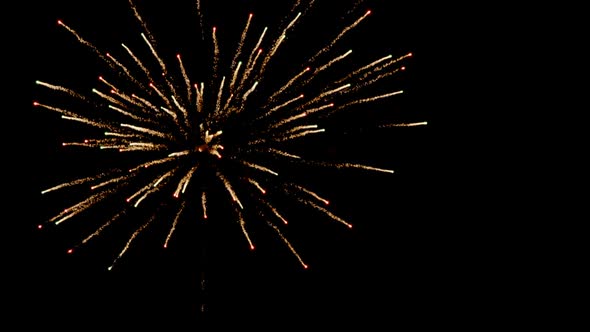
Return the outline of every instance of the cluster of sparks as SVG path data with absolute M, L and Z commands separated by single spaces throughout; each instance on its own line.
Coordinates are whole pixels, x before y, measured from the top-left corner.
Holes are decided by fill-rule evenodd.
M 122 219 L 128 209 L 139 208 L 152 198 L 157 203 L 169 197 L 178 207 L 170 218 L 164 218 L 170 225 L 163 244 L 166 248 L 188 204 L 198 203 L 203 219 L 207 219 L 210 199 L 229 199 L 236 220 L 249 247 L 254 250 L 254 242 L 248 231 L 250 220 L 243 215 L 245 211 L 253 212 L 275 232 L 305 269 L 306 263 L 283 233 L 288 217 L 272 202 L 284 198 L 316 210 L 327 217 L 348 227 L 353 227 L 350 223 L 327 209 L 329 201 L 311 189 L 283 177 L 276 161 L 305 165 L 393 173 L 393 170 L 355 163 L 334 163 L 308 159 L 289 150 L 289 143 L 325 132 L 316 122 L 342 110 L 402 94 L 401 90 L 359 97 L 359 92 L 404 69 L 399 63 L 412 54 L 383 56 L 339 75 L 327 82 L 322 81 L 315 93 L 302 93 L 305 87 L 316 82 L 316 78 L 337 63 L 345 61 L 352 51 L 339 52 L 335 49 L 340 40 L 369 16 L 372 11 L 366 11 L 346 26 L 285 82 L 268 95 L 256 96 L 259 86 L 263 84 L 269 65 L 314 1 L 297 1 L 275 38 L 270 38 L 267 27 L 257 32 L 250 31 L 254 14 L 247 16 L 237 46 L 233 50 L 231 63 L 223 70 L 220 65 L 220 51 L 216 28 L 205 29 L 198 0 L 196 6 L 203 37 L 210 42 L 211 72 L 203 81 L 194 81 L 187 73 L 180 54 L 175 64 L 166 63 L 157 51 L 157 43 L 133 2 L 129 0 L 130 6 L 142 29 L 140 37 L 145 44 L 143 58 L 123 43 L 120 56 L 102 52 L 61 20 L 57 23 L 94 53 L 108 66 L 113 77 L 99 76 L 99 86 L 88 96 L 63 86 L 37 81 L 39 86 L 65 94 L 90 108 L 63 108 L 35 101 L 35 106 L 59 113 L 63 119 L 99 129 L 105 133 L 102 137 L 64 142 L 62 146 L 74 146 L 129 153 L 140 161 L 128 169 L 117 169 L 63 183 L 42 191 L 46 194 L 72 187 L 89 186 L 89 195 L 48 220 L 50 224 L 58 225 L 69 220 L 115 196 L 124 198 L 124 208 L 81 241 L 78 246 L 96 237 L 117 220 Z M 134 230 L 109 269 L 126 253 L 136 238 L 158 219 L 154 214 Z M 210 197 L 211 191 L 205 186 L 196 185 L 201 172 L 210 178 L 210 182 L 226 192 L 226 197 Z M 420 126 L 426 122 L 386 124 L 381 127 Z M 237 127 L 240 139 L 225 139 Z

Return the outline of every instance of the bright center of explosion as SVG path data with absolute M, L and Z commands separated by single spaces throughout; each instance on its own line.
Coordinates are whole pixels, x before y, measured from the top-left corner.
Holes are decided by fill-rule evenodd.
M 218 158 L 222 157 L 219 151 L 224 149 L 223 145 L 217 144 L 211 144 L 213 140 L 221 135 L 223 131 L 218 131 L 213 134 L 209 134 L 209 130 L 206 130 L 203 137 L 204 144 L 197 146 L 195 150 L 197 152 L 204 153 L 208 153 L 217 157 Z

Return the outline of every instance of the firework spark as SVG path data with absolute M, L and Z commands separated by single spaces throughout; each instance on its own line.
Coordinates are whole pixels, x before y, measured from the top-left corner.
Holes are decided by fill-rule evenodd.
M 129 0 L 131 11 L 139 26 L 137 50 L 122 43 L 119 55 L 103 52 L 74 29 L 59 19 L 58 24 L 102 61 L 110 73 L 99 77 L 98 87 L 88 96 L 68 87 L 37 81 L 37 86 L 63 94 L 92 107 L 93 111 L 77 106 L 63 107 L 35 101 L 34 106 L 58 113 L 66 120 L 105 131 L 103 136 L 63 143 L 63 145 L 115 151 L 132 154 L 130 167 L 71 180 L 43 190 L 43 195 L 75 187 L 87 186 L 91 193 L 50 219 L 48 223 L 61 224 L 99 206 L 109 199 L 121 200 L 123 208 L 84 238 L 79 245 L 86 244 L 132 210 L 148 204 L 177 206 L 170 215 L 162 218 L 152 215 L 134 229 L 109 267 L 113 268 L 144 230 L 159 222 L 166 222 L 170 229 L 162 239 L 163 247 L 168 247 L 187 207 L 193 205 L 200 209 L 202 218 L 207 220 L 210 201 L 226 200 L 233 206 L 234 216 L 248 246 L 254 250 L 256 239 L 248 230 L 251 223 L 259 222 L 270 227 L 304 269 L 309 267 L 286 236 L 287 214 L 275 202 L 288 200 L 294 205 L 308 206 L 332 220 L 351 228 L 352 224 L 327 209 L 329 202 L 323 195 L 296 183 L 282 169 L 283 162 L 314 168 L 352 169 L 393 174 L 393 170 L 374 165 L 306 159 L 304 154 L 290 150 L 290 143 L 326 134 L 321 121 L 339 112 L 402 94 L 402 90 L 386 90 L 371 94 L 369 88 L 404 69 L 397 63 L 409 57 L 411 53 L 400 56 L 382 55 L 343 72 L 341 68 L 354 56 L 353 50 L 337 48 L 344 39 L 369 18 L 371 11 L 348 11 L 352 16 L 345 25 L 290 76 L 275 87 L 266 85 L 267 76 L 274 74 L 269 68 L 286 43 L 297 37 L 297 30 L 315 2 L 297 0 L 279 28 L 257 28 L 255 14 L 244 16 L 243 30 L 236 32 L 238 42 L 234 49 L 223 49 L 218 28 L 211 26 L 204 20 L 200 1 L 196 1 L 197 24 L 202 41 L 208 44 L 210 54 L 209 73 L 193 78 L 186 65 L 191 59 L 176 53 L 176 62 L 167 63 L 138 7 Z M 380 128 L 421 126 L 426 122 L 384 124 Z M 225 67 L 223 52 L 231 54 Z M 221 188 L 220 195 L 211 195 L 216 187 Z

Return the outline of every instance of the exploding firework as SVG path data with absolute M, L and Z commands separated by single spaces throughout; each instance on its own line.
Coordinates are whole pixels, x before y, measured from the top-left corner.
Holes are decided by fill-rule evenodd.
M 344 41 L 371 16 L 371 10 L 361 9 L 361 0 L 348 12 L 340 29 L 318 48 L 310 51 L 302 62 L 287 66 L 280 62 L 281 50 L 299 37 L 298 31 L 319 0 L 296 1 L 274 28 L 257 24 L 255 14 L 244 15 L 241 30 L 235 32 L 234 46 L 230 47 L 220 37 L 220 31 L 206 19 L 203 0 L 194 3 L 198 32 L 194 38 L 206 56 L 207 63 L 190 64 L 191 59 L 178 53 L 171 62 L 136 4 L 130 0 L 129 5 L 139 27 L 133 47 L 123 43 L 116 51 L 104 52 L 65 21 L 59 20 L 58 25 L 96 56 L 105 69 L 89 95 L 67 86 L 43 80 L 36 81 L 37 85 L 68 98 L 66 107 L 42 100 L 34 101 L 34 106 L 58 113 L 75 127 L 87 128 L 89 137 L 62 142 L 65 148 L 88 149 L 120 162 L 96 173 L 78 178 L 44 189 L 42 195 L 69 190 L 84 197 L 48 219 L 47 224 L 59 225 L 83 218 L 105 206 L 118 208 L 110 215 L 105 212 L 104 222 L 83 237 L 68 253 L 98 237 L 109 229 L 130 219 L 134 221 L 112 262 L 110 269 L 131 249 L 133 244 L 148 229 L 164 225 L 166 230 L 161 238 L 162 246 L 168 247 L 180 225 L 197 211 L 202 221 L 210 219 L 213 207 L 222 205 L 228 208 L 247 248 L 256 249 L 256 239 L 250 230 L 254 225 L 266 224 L 304 269 L 309 267 L 287 235 L 290 209 L 302 207 L 313 211 L 345 227 L 352 228 L 352 223 L 329 209 L 329 200 L 302 179 L 317 170 L 331 169 L 349 172 L 365 171 L 381 173 L 385 176 L 395 172 L 386 166 L 338 161 L 316 155 L 308 156 L 305 148 L 306 140 L 317 140 L 334 128 L 331 120 L 341 114 L 361 111 L 368 105 L 401 95 L 402 89 L 390 89 L 386 83 L 405 69 L 403 64 L 412 54 L 381 54 L 362 63 L 356 63 L 351 49 L 345 48 Z M 380 128 L 422 126 L 427 122 L 381 123 Z

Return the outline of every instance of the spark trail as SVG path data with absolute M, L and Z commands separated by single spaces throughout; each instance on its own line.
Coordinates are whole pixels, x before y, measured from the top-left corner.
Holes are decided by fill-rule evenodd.
M 141 8 L 129 0 L 131 13 L 138 25 L 136 47 L 120 44 L 119 54 L 103 52 L 60 19 L 57 24 L 100 59 L 108 72 L 98 78 L 99 87 L 88 94 L 38 80 L 37 85 L 52 94 L 60 94 L 96 107 L 93 111 L 75 104 L 58 107 L 35 101 L 32 105 L 58 114 L 73 125 L 102 130 L 104 136 L 64 142 L 63 146 L 74 146 L 129 154 L 121 171 L 107 171 L 55 185 L 41 192 L 47 195 L 76 188 L 86 188 L 90 193 L 78 202 L 49 219 L 50 224 L 65 224 L 75 218 L 81 219 L 88 210 L 98 210 L 108 200 L 120 201 L 123 208 L 84 239 L 76 248 L 103 233 L 104 228 L 116 227 L 134 209 L 152 210 L 151 216 L 132 231 L 108 270 L 115 266 L 145 230 L 160 222 L 166 223 L 169 228 L 162 241 L 165 248 L 172 244 L 179 224 L 185 220 L 190 206 L 194 206 L 202 220 L 208 219 L 210 208 L 230 203 L 232 217 L 238 224 L 248 246 L 254 250 L 256 224 L 269 226 L 304 268 L 308 267 L 287 237 L 288 213 L 276 207 L 286 204 L 307 205 L 325 217 L 352 228 L 350 223 L 318 203 L 329 204 L 327 199 L 299 184 L 292 184 L 291 173 L 277 160 L 290 162 L 308 172 L 327 167 L 336 170 L 357 170 L 390 174 L 393 170 L 375 165 L 307 159 L 304 152 L 291 150 L 291 142 L 319 139 L 330 132 L 318 120 L 326 121 L 332 114 L 402 94 L 402 90 L 369 94 L 359 93 L 401 71 L 397 64 L 412 54 L 393 59 L 393 55 L 382 56 L 362 66 L 342 70 L 354 55 L 348 48 L 340 49 L 336 46 L 368 18 L 372 11 L 365 9 L 361 16 L 354 9 L 348 12 L 353 19 L 301 66 L 295 63 L 288 67 L 288 79 L 274 87 L 265 83 L 278 69 L 272 66 L 275 59 L 288 54 L 282 52 L 286 43 L 306 43 L 306 36 L 296 33 L 318 1 L 297 0 L 279 27 L 262 27 L 253 13 L 249 13 L 236 33 L 237 45 L 225 50 L 219 29 L 205 20 L 201 1 L 194 2 L 200 38 L 195 38 L 211 56 L 198 73 L 196 78 L 186 65 L 191 59 L 174 52 L 175 63 L 166 64 L 167 50 L 160 49 L 154 34 L 148 28 L 149 22 L 140 15 Z M 386 123 L 379 128 L 422 126 L 427 122 Z M 251 218 L 257 213 L 260 218 Z

